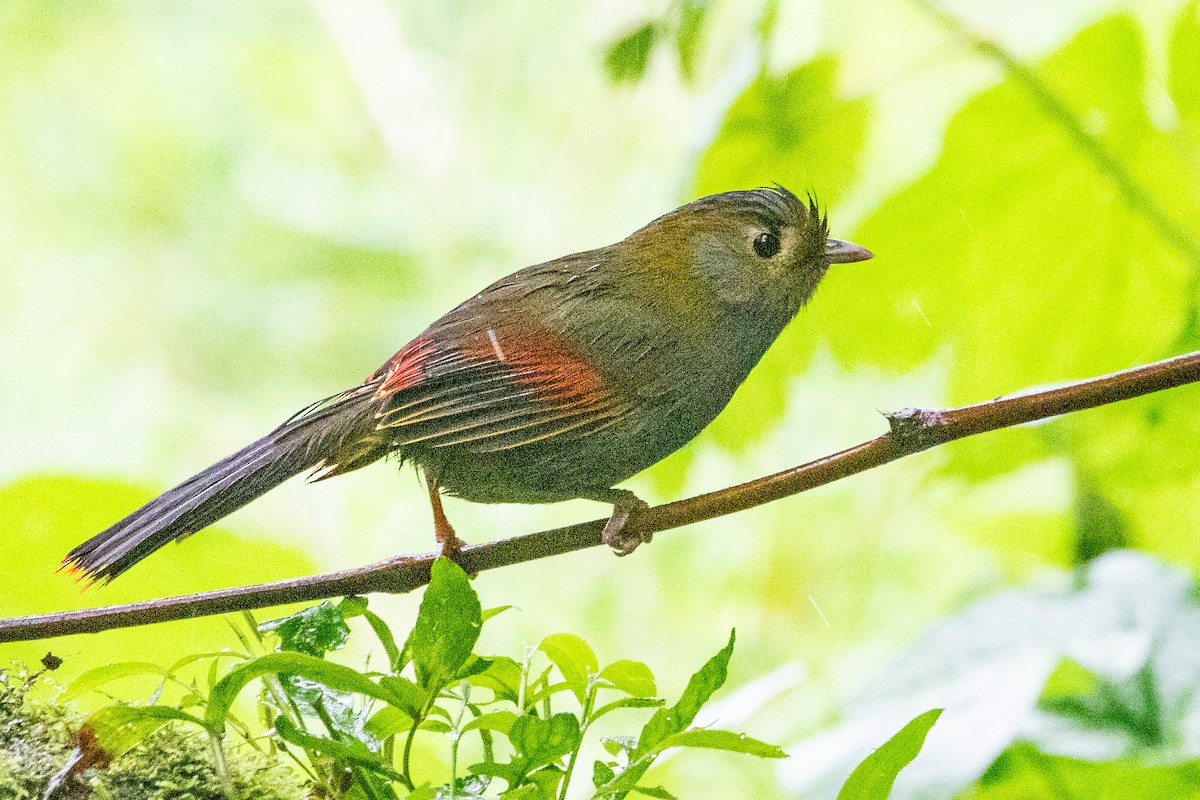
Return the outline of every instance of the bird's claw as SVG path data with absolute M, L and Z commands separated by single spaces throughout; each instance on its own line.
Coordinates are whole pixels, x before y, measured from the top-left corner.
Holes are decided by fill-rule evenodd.
M 448 536 L 440 534 L 437 538 L 439 557 L 445 557 L 457 561 L 466 543 L 451 532 Z
M 622 502 L 615 504 L 612 516 L 608 520 L 602 533 L 602 542 L 614 550 L 617 556 L 626 556 L 632 553 L 639 545 L 652 541 L 653 533 L 647 531 L 629 530 L 629 523 L 632 517 L 648 508 L 648 504 L 637 497 L 631 497 Z
M 452 535 L 447 537 L 438 536 L 438 549 L 437 554 L 439 558 L 448 558 L 460 567 L 470 578 L 474 578 L 478 575 L 478 571 L 468 565 L 462 550 L 468 543 L 456 536 Z

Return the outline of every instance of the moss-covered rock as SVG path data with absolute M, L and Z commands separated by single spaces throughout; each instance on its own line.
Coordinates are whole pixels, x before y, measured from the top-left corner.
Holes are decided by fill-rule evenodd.
M 183 725 L 168 724 L 103 769 L 88 769 L 80 780 L 59 786 L 54 800 L 72 800 L 93 797 L 103 800 L 227 800 L 213 765 L 206 735 Z M 30 698 L 30 692 L 42 675 L 16 667 L 0 671 L 0 800 L 42 800 L 48 783 L 66 764 L 72 750 L 71 735 L 82 720 L 82 715 L 70 707 Z M 231 748 L 226 751 L 226 766 L 242 800 L 299 800 L 308 796 L 299 778 L 280 760 L 245 747 Z

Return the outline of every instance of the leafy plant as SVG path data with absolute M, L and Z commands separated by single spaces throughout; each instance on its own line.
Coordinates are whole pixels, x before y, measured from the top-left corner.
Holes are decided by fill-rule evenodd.
M 693 675 L 679 700 L 669 707 L 659 698 L 652 670 L 640 661 L 619 660 L 603 666 L 584 639 L 565 633 L 549 635 L 519 661 L 505 656 L 481 657 L 474 652 L 484 622 L 504 609 L 484 611 L 465 573 L 452 560 L 437 560 L 414 626 L 401 648 L 386 622 L 369 610 L 361 597 L 323 604 L 254 627 L 255 636 L 243 637 L 247 651 L 198 654 L 165 670 L 143 663 L 114 664 L 83 674 L 62 693 L 68 700 L 130 674 L 152 673 L 187 690 L 177 706 L 159 704 L 162 686 L 143 704 L 116 704 L 96 710 L 80 725 L 72 763 L 58 778 L 61 784 L 90 767 L 102 768 L 171 723 L 189 723 L 208 737 L 215 771 L 227 796 L 241 796 L 226 766 L 225 751 L 230 729 L 249 745 L 262 739 L 233 711 L 245 689 L 256 680 L 263 686 L 258 701 L 259 713 L 270 722 L 270 750 L 291 756 L 306 773 L 314 796 L 381 798 L 461 798 L 480 797 L 565 799 L 592 725 L 616 711 L 656 709 L 633 735 L 603 738 L 608 757 L 594 760 L 591 771 L 593 797 L 623 798 L 634 792 L 669 798 L 668 791 L 640 783 L 656 760 L 669 749 L 686 747 L 720 750 L 771 758 L 786 756 L 780 748 L 739 733 L 694 726 L 697 714 L 726 680 L 735 637 Z M 383 671 L 361 671 L 325 659 L 326 654 L 344 646 L 354 617 L 366 619 L 388 658 Z M 432 781 L 412 754 L 418 735 L 449 736 L 449 774 Z M 177 675 L 185 664 L 208 661 L 207 682 L 183 682 Z M 278 652 L 258 652 L 268 637 L 275 642 Z

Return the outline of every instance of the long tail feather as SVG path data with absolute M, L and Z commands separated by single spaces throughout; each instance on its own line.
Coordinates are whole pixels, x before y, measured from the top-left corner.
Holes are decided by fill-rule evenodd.
M 339 451 L 357 438 L 373 430 L 373 414 L 368 402 L 374 388 L 364 386 L 310 407 L 264 437 L 198 473 L 75 548 L 64 558 L 64 564 L 82 572 L 88 580 L 108 582 L 168 543 L 196 532 L 237 510 L 298 473 L 335 462 Z

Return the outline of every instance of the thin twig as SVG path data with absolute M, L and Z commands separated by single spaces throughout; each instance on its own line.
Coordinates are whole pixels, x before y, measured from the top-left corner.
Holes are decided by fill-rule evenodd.
M 649 509 L 629 521 L 635 532 L 658 532 L 752 508 L 853 475 L 946 442 L 1072 412 L 1088 409 L 1200 381 L 1200 351 L 1100 377 L 947 410 L 906 409 L 887 415 L 890 432 L 843 451 L 757 480 Z M 0 642 L 32 640 L 211 615 L 372 592 L 405 593 L 427 583 L 435 554 L 399 556 L 363 567 L 328 574 L 109 607 L 0 620 Z M 479 572 L 600 545 L 604 519 L 463 548 L 458 560 L 469 572 Z

